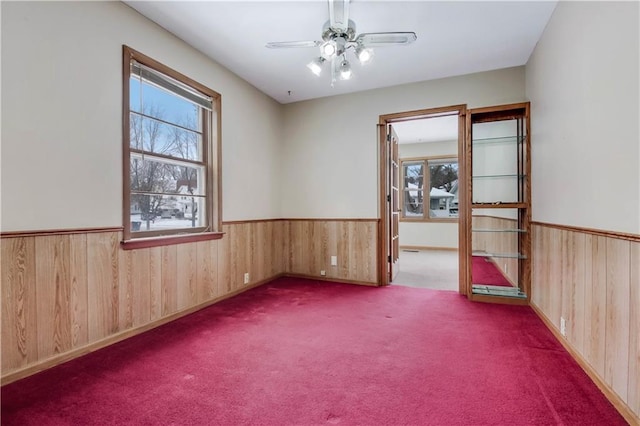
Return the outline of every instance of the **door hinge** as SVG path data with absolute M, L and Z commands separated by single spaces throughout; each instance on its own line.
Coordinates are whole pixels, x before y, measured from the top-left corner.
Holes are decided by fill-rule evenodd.
M 390 142 L 391 140 L 391 134 L 387 134 L 386 136 L 387 142 Z
M 387 202 L 390 202 L 391 200 L 391 195 L 387 195 Z
M 389 255 L 387 259 L 387 260 L 390 264 L 391 260 L 391 256 Z

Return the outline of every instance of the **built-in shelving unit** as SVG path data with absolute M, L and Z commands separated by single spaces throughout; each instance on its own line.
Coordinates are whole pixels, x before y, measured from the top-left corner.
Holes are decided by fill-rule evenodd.
M 472 299 L 511 303 L 528 303 L 530 290 L 530 256 L 531 246 L 530 223 L 531 219 L 530 204 L 530 139 L 529 102 L 469 110 L 467 115 L 466 162 L 465 171 L 468 183 L 467 200 L 468 210 L 465 215 L 466 237 L 468 295 Z

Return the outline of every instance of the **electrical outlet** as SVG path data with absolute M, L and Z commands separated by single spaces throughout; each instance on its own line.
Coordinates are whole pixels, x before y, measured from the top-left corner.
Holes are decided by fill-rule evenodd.
M 508 267 L 507 263 L 504 263 L 504 270 L 505 274 L 508 274 Z
M 325 270 L 321 270 L 320 272 L 320 276 L 326 276 L 326 272 Z
M 250 281 L 250 275 L 247 271 L 244 275 L 244 284 L 248 284 Z
M 336 266 L 338 265 L 337 260 L 337 256 L 331 256 L 331 266 Z
M 564 317 L 561 317 L 560 320 L 560 331 L 561 335 L 566 337 L 566 321 Z

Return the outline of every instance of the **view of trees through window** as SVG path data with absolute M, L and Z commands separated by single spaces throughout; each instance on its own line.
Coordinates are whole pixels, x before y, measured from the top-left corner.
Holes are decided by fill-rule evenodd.
M 449 159 L 426 159 L 403 162 L 403 217 L 418 219 L 449 219 L 458 217 L 458 166 L 457 159 L 447 158 Z M 429 188 L 427 209 L 425 207 L 425 188 Z M 429 174 L 425 176 L 425 170 L 428 170 Z
M 203 108 L 164 88 L 145 80 L 140 74 L 136 75 L 132 74 L 129 83 L 130 114 L 129 118 L 130 154 L 130 204 L 131 230 L 135 232 L 198 227 L 206 226 L 206 194 L 205 190 L 206 174 L 203 141 Z

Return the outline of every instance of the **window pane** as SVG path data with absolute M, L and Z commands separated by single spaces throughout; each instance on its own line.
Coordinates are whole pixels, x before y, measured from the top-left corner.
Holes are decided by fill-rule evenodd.
M 423 190 L 405 190 L 404 195 L 404 206 L 403 210 L 404 214 L 404 217 L 423 217 L 423 200 L 424 196 L 423 194 Z
M 404 173 L 404 188 L 410 188 L 423 189 L 424 185 L 424 163 L 420 162 L 421 163 L 403 163 Z
M 153 231 L 202 227 L 206 226 L 205 198 L 192 196 L 178 195 L 144 195 L 131 193 L 131 209 L 130 213 L 131 231 L 135 232 L 142 231 Z
M 189 129 L 200 130 L 199 118 L 200 112 L 200 107 L 182 98 L 157 87 L 142 81 L 142 85 L 137 77 L 132 76 L 130 79 L 130 110 L 141 113 L 173 123 Z
M 424 162 L 409 163 L 405 162 L 402 164 L 404 180 L 403 184 L 404 194 L 403 200 L 404 202 L 403 211 L 403 217 L 423 217 L 424 177 Z
M 429 214 L 430 218 L 458 218 L 458 166 L 457 162 L 445 162 L 439 161 L 437 162 L 429 163 L 430 183 L 430 191 Z
M 160 122 L 150 118 L 143 117 L 135 113 L 130 113 L 130 146 L 134 148 L 160 154 L 186 159 L 198 161 L 202 161 L 202 152 L 201 145 L 202 138 L 200 134 Z
M 173 194 L 178 194 L 186 196 L 192 195 L 205 195 L 205 190 L 204 186 L 205 170 L 204 166 L 197 166 L 185 165 L 160 159 L 156 159 L 149 156 L 134 155 L 132 154 L 130 162 L 130 187 L 132 192 L 143 192 Z

